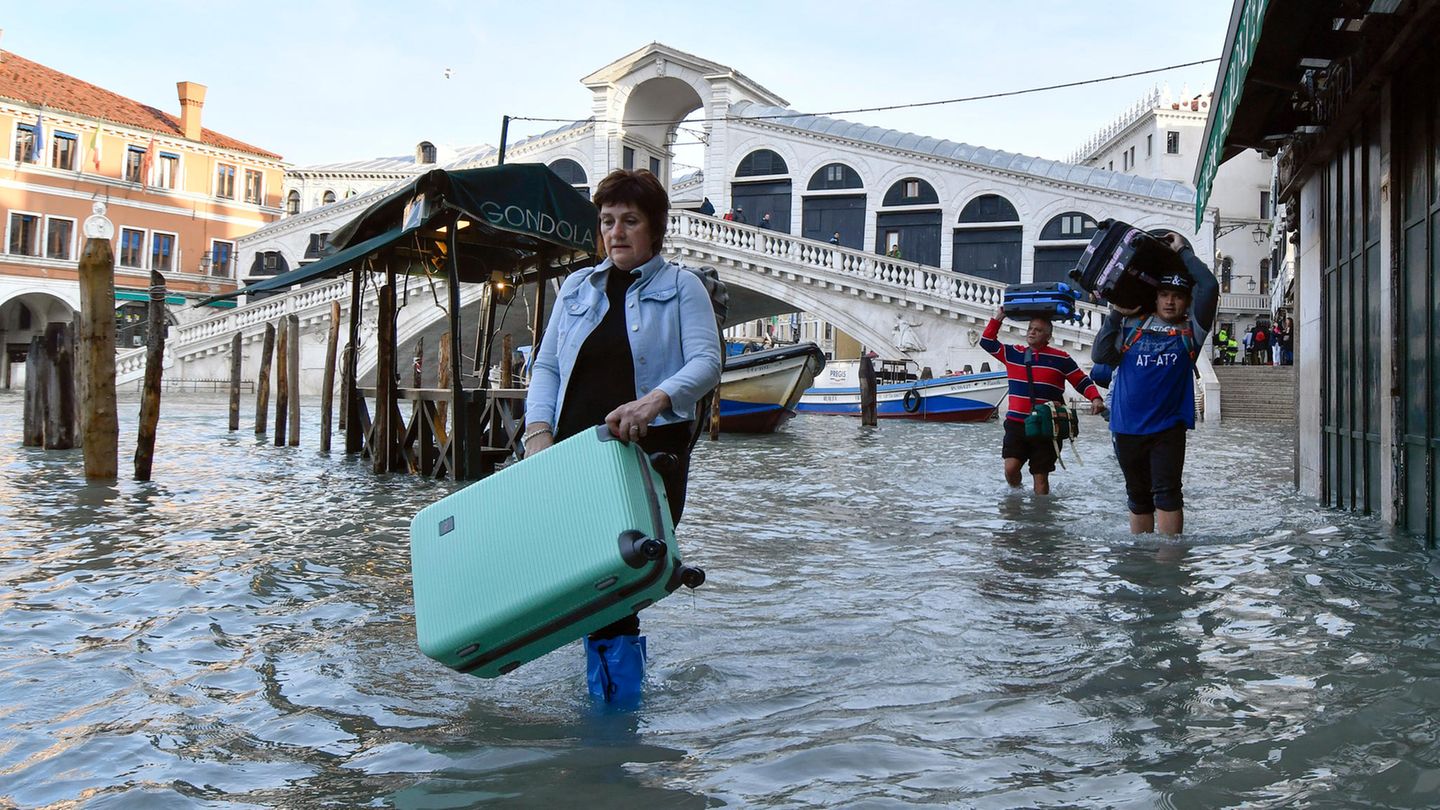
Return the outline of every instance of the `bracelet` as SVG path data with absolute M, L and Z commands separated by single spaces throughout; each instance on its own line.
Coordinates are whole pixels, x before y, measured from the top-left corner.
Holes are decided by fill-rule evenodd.
M 527 432 L 522 435 L 522 442 L 528 442 L 535 437 L 542 434 L 549 434 L 553 435 L 553 430 L 549 427 L 540 427 Z

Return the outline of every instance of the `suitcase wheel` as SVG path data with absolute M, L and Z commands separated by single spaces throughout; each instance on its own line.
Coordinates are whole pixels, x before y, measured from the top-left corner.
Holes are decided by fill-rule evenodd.
M 691 589 L 697 588 L 705 582 L 706 578 L 704 570 L 700 568 L 692 566 L 681 566 L 679 574 L 681 584 Z
M 677 456 L 672 453 L 662 452 L 658 452 L 649 455 L 649 459 L 652 469 L 663 475 L 671 473 L 677 470 L 679 461 Z
M 648 562 L 659 559 L 667 553 L 667 547 L 664 541 L 646 536 L 641 532 L 633 529 L 622 532 L 618 538 L 619 551 L 623 561 L 632 568 L 642 568 Z

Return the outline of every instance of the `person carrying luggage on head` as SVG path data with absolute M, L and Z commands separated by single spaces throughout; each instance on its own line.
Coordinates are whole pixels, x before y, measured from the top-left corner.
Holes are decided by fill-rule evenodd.
M 1046 495 L 1050 492 L 1048 477 L 1055 467 L 1058 456 L 1054 439 L 1049 437 L 1027 437 L 1026 421 L 1036 403 L 1063 403 L 1066 381 L 1091 403 L 1091 413 L 1099 413 L 1104 406 L 1099 390 L 1068 353 L 1049 345 L 1053 330 L 1051 319 L 1040 317 L 1031 319 L 1026 329 L 1026 345 L 1003 345 L 998 338 L 1004 315 L 1003 304 L 987 324 L 980 341 L 981 347 L 1004 364 L 1008 378 L 1008 399 L 1002 447 L 1005 480 L 1012 487 L 1022 486 L 1022 466 L 1028 461 L 1035 494 Z
M 1179 253 L 1189 275 L 1172 274 L 1160 278 L 1153 315 L 1112 306 L 1095 339 L 1092 361 L 1117 366 L 1111 386 L 1111 428 L 1117 460 L 1124 476 L 1132 534 L 1158 531 L 1175 536 L 1183 531 L 1182 475 L 1187 431 L 1195 426 L 1194 372 L 1196 358 L 1215 317 L 1220 284 L 1177 233 L 1166 236 L 1168 245 Z
M 678 525 L 684 507 L 697 402 L 718 384 L 722 368 L 719 336 L 711 298 L 699 276 L 664 259 L 660 253 L 668 221 L 669 201 L 663 185 L 648 171 L 615 170 L 603 179 L 594 193 L 605 258 L 599 265 L 569 274 L 560 289 L 536 357 L 526 401 L 525 451 L 528 455 L 602 423 L 619 439 L 638 443 L 648 453 L 672 453 L 678 461 L 670 468 L 660 467 L 672 520 Z M 609 699 L 638 695 L 643 678 L 644 644 L 636 614 L 592 633 L 587 640 L 587 679 L 592 694 Z

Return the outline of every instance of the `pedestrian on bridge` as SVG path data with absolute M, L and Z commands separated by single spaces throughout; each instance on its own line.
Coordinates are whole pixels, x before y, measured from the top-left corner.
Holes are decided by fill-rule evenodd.
M 572 273 L 563 283 L 535 359 L 526 405 L 527 426 L 522 438 L 527 455 L 543 451 L 555 442 L 604 424 L 620 440 L 638 443 L 648 453 L 670 453 L 678 462 L 660 472 L 673 522 L 678 525 L 683 511 L 698 401 L 717 386 L 723 364 L 712 300 L 699 276 L 660 256 L 670 208 L 666 190 L 650 172 L 616 170 L 602 180 L 594 196 L 606 258 L 599 265 Z M 587 680 L 591 693 L 606 700 L 637 697 L 644 675 L 645 644 L 634 614 L 591 634 L 587 641 Z
M 1027 437 L 1026 420 L 1038 403 L 1063 403 L 1066 381 L 1091 403 L 1091 413 L 1099 413 L 1104 407 L 1100 390 L 1067 352 L 1049 345 L 1053 332 L 1053 323 L 1049 318 L 1039 317 L 1031 319 L 1026 331 L 1026 345 L 1003 345 L 998 338 L 1004 315 L 1003 304 L 987 324 L 980 341 L 981 347 L 1004 364 L 1008 378 L 1008 400 L 1002 447 L 1005 479 L 1012 488 L 1022 485 L 1022 467 L 1028 460 L 1034 493 L 1047 496 L 1050 491 L 1048 479 L 1058 460 L 1057 443 L 1052 437 Z
M 1171 233 L 1165 239 L 1170 248 L 1179 253 L 1189 275 L 1173 274 L 1161 277 L 1151 315 L 1142 313 L 1141 308 L 1123 309 L 1113 305 L 1094 341 L 1092 361 L 1116 366 L 1111 387 L 1111 428 L 1117 460 L 1124 476 L 1131 533 L 1159 532 L 1176 536 L 1183 531 L 1182 477 L 1187 433 L 1195 424 L 1194 372 L 1196 359 L 1214 322 L 1219 294 L 1219 281 L 1179 235 Z

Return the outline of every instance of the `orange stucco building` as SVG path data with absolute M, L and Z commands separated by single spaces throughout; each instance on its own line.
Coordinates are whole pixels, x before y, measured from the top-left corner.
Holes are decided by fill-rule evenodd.
M 171 320 L 182 323 L 208 313 L 191 307 L 195 300 L 236 287 L 235 239 L 280 218 L 284 167 L 280 155 L 201 127 L 206 87 L 192 82 L 177 82 L 179 114 L 168 113 L 5 51 L 0 51 L 0 146 L 6 150 L 0 168 L 0 215 L 5 232 L 0 254 L 0 386 L 12 384 L 12 363 L 23 359 L 31 338 L 52 321 L 70 321 L 79 308 L 78 259 L 83 243 L 82 227 L 96 201 L 106 204 L 106 217 L 114 224 L 116 306 L 121 350 L 137 343 L 152 268 L 167 279 Z

